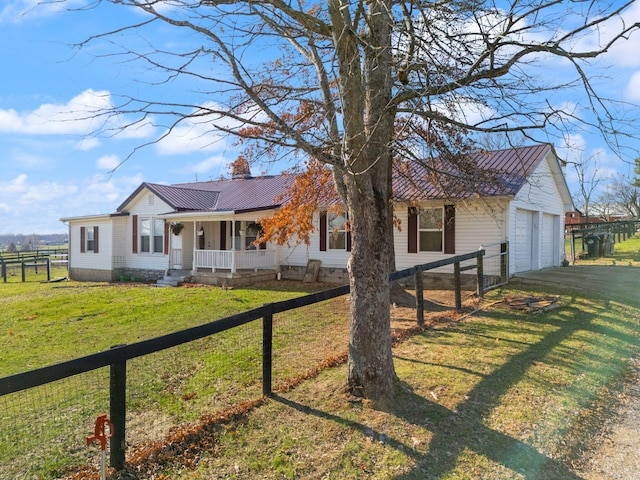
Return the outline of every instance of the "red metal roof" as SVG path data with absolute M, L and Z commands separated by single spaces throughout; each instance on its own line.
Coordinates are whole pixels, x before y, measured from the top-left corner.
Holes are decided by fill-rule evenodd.
M 442 158 L 394 165 L 393 181 L 394 201 L 412 201 L 428 199 L 441 199 L 502 196 L 515 196 L 524 185 L 531 174 L 551 149 L 551 145 L 536 145 L 528 147 L 523 147 L 472 154 L 466 157 L 447 160 Z
M 442 158 L 394 165 L 393 180 L 394 201 L 413 201 L 429 199 L 442 199 L 501 196 L 515 196 L 526 182 L 529 176 L 551 149 L 551 145 L 537 145 L 475 154 L 450 160 Z M 124 201 L 117 211 L 121 211 L 145 187 L 152 191 L 176 211 L 251 211 L 275 208 L 286 202 L 287 198 L 282 199 L 294 179 L 294 175 L 276 175 L 274 176 L 254 177 L 167 185 L 144 183 Z

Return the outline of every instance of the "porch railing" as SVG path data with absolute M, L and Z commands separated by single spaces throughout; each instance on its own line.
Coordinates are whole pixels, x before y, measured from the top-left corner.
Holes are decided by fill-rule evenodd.
M 196 249 L 194 252 L 194 268 L 228 269 L 234 272 L 241 269 L 250 269 L 254 270 L 275 268 L 275 251 L 265 250 L 200 250 Z

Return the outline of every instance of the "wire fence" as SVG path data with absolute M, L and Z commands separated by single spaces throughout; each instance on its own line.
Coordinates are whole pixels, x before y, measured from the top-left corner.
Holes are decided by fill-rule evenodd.
M 19 480 L 25 479 L 56 478 L 62 475 L 68 465 L 79 464 L 91 464 L 96 450 L 86 448 L 85 438 L 93 429 L 93 423 L 97 415 L 109 411 L 109 368 L 102 368 L 0 397 L 0 478 L 4 480 L 14 479 Z
M 499 242 L 481 246 L 485 251 L 483 262 L 483 289 L 488 290 L 506 284 L 509 278 L 508 272 L 509 258 L 509 253 L 508 242 Z
M 259 398 L 263 395 L 263 327 L 260 317 L 253 321 L 200 339 L 131 359 L 126 364 L 126 438 L 128 447 L 138 445 L 138 452 L 146 442 L 163 438 L 182 425 L 196 422 L 205 415 L 215 415 L 233 406 Z M 93 430 L 93 423 L 97 416 L 110 411 L 110 371 L 104 367 L 0 397 L 0 479 L 60 478 L 69 473 L 69 466 L 89 465 L 95 468 L 99 450 L 95 446 L 87 447 L 85 439 Z M 273 390 L 286 390 L 315 370 L 320 362 L 335 354 L 338 348 L 346 353 L 348 295 L 273 314 Z
M 111 443 L 111 465 L 124 464 L 124 455 L 140 454 L 152 438 L 156 441 L 166 438 L 182 426 L 199 422 L 201 418 L 223 412 L 234 406 L 257 399 L 273 391 L 285 391 L 316 372 L 323 365 L 345 359 L 347 350 L 349 298 L 347 286 L 262 307 L 204 325 L 131 345 L 117 346 L 111 350 L 43 369 L 0 379 L 0 479 L 24 480 L 63 478 L 80 466 L 96 469 L 99 453 L 97 446 L 87 446 L 86 438 L 93 430 L 93 423 L 98 416 L 109 412 L 117 431 L 121 426 L 123 442 L 126 424 L 126 443 L 114 452 L 114 438 Z M 424 299 L 419 279 L 424 268 L 442 266 L 442 261 L 391 274 L 394 280 L 415 276 L 417 324 L 421 310 L 418 299 Z M 460 257 L 463 267 L 456 261 L 456 271 L 471 269 L 467 262 L 475 258 L 479 282 L 483 277 L 482 256 L 485 250 Z M 460 308 L 460 289 L 455 292 L 456 308 Z M 59 380 L 48 381 L 51 375 Z

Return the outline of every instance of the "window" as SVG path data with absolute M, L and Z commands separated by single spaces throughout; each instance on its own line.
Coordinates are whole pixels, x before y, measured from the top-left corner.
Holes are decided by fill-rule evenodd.
M 443 242 L 443 208 L 428 208 L 419 210 L 419 251 L 425 251 L 442 252 Z
M 93 251 L 94 249 L 94 228 L 89 226 L 86 230 L 86 250 L 89 251 Z
M 153 237 L 154 241 L 153 244 L 153 249 L 154 253 L 163 253 L 164 240 L 164 220 L 160 219 L 153 219 Z
M 319 220 L 320 238 L 320 251 L 335 250 L 351 251 L 351 235 L 347 227 L 347 220 L 346 215 L 339 215 L 325 211 L 321 211 Z
M 142 218 L 140 221 L 140 251 L 143 253 L 164 253 L 164 233 L 165 229 L 164 220 L 152 218 Z
M 347 243 L 346 239 L 347 235 L 346 226 L 346 219 L 344 215 L 339 215 L 334 213 L 328 212 L 327 216 L 328 226 L 328 246 L 329 250 L 347 250 Z
M 260 225 L 254 222 L 248 222 L 246 228 L 245 245 L 245 249 L 250 250 L 256 249 L 256 246 L 254 242 L 258 239 L 260 235 L 261 229 Z
M 91 252 L 98 253 L 98 238 L 99 228 L 98 226 L 90 227 L 84 227 L 84 226 L 80 228 L 80 249 L 81 253 Z
M 408 236 L 407 241 L 408 249 L 408 253 L 431 252 L 441 252 L 447 254 L 455 254 L 455 205 L 445 205 L 444 207 L 430 208 L 423 208 L 419 209 L 414 206 L 410 206 L 408 210 Z

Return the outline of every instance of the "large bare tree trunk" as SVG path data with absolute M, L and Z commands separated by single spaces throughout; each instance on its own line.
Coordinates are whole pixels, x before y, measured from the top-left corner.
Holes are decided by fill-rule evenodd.
M 366 196 L 355 188 L 349 190 L 349 209 L 352 220 L 353 245 L 349 266 L 351 293 L 351 307 L 348 368 L 347 380 L 350 391 L 355 395 L 375 399 L 393 397 L 396 378 L 391 349 L 390 314 L 390 284 L 388 279 L 392 263 L 393 249 L 392 210 L 386 193 L 388 185 L 370 183 L 372 196 Z
M 351 307 L 348 370 L 347 382 L 352 394 L 374 399 L 393 397 L 396 378 L 391 348 L 389 275 L 393 261 L 393 222 L 391 182 L 391 149 L 394 127 L 395 110 L 391 108 L 392 88 L 392 71 L 390 2 L 378 1 L 369 3 L 368 43 L 361 47 L 351 39 L 350 20 L 344 17 L 345 8 L 335 10 L 334 24 L 343 27 L 336 30 L 341 34 L 335 39 L 341 68 L 341 89 L 343 94 L 345 139 L 343 155 L 346 178 L 346 197 L 353 239 L 351 257 L 348 264 L 351 290 Z

